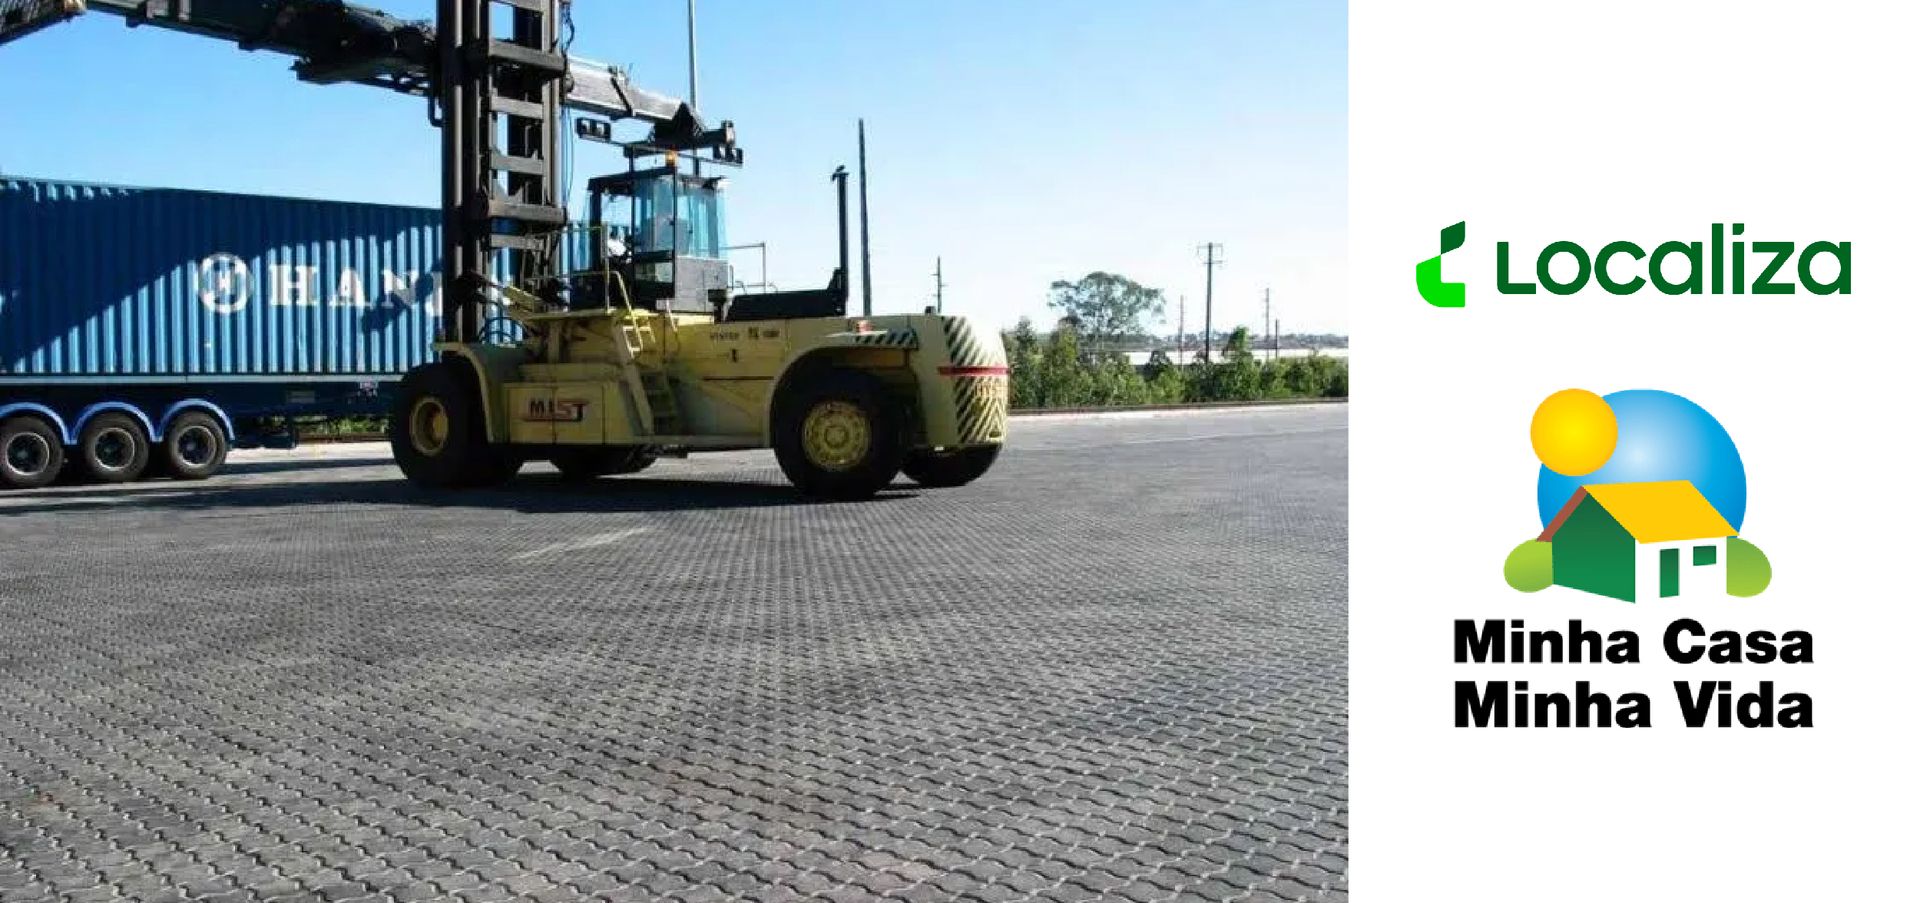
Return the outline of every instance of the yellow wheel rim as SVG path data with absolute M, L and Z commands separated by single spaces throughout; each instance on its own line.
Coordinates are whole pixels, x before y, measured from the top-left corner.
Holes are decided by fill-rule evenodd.
M 425 456 L 437 456 L 445 449 L 450 432 L 450 424 L 445 405 L 437 397 L 428 396 L 416 400 L 409 417 L 411 442 L 415 450 Z
M 865 413 L 856 405 L 843 401 L 825 401 L 813 407 L 806 416 L 802 426 L 803 449 L 810 462 L 824 470 L 843 471 L 853 468 L 865 460 L 871 447 L 872 436 L 870 423 Z

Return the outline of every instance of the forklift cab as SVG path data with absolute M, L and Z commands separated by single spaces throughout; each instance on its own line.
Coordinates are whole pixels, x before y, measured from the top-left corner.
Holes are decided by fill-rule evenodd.
M 570 308 L 589 309 L 629 304 L 637 308 L 710 313 L 723 304 L 731 273 L 725 257 L 724 178 L 686 176 L 670 163 L 664 166 L 598 177 L 588 181 L 589 215 L 584 262 L 572 280 Z
M 847 205 L 844 167 L 834 174 L 839 216 L 839 263 L 824 289 L 731 295 L 731 269 L 725 257 L 724 178 L 692 176 L 678 172 L 675 155 L 668 155 L 664 165 L 598 177 L 588 181 L 589 215 L 585 250 L 573 246 L 574 274 L 567 282 L 569 309 L 589 310 L 628 305 L 641 309 L 712 314 L 716 320 L 735 321 L 844 316 L 848 297 Z

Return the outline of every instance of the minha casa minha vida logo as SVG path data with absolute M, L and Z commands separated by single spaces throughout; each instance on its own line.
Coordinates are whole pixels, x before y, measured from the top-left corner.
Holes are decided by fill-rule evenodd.
M 1638 388 L 1602 396 L 1580 388 L 1551 393 L 1536 409 L 1530 428 L 1531 447 L 1541 464 L 1535 484 L 1535 505 L 1542 531 L 1512 549 L 1505 561 L 1504 580 L 1512 589 L 1576 603 L 1583 599 L 1657 615 L 1684 600 L 1691 614 L 1759 595 L 1772 583 L 1772 565 L 1760 548 L 1740 535 L 1748 505 L 1747 475 L 1738 449 L 1725 427 L 1697 403 L 1671 392 Z M 1603 692 L 1581 679 L 1568 691 L 1535 688 L 1528 680 L 1455 681 L 1454 710 L 1456 727 L 1646 727 L 1652 724 L 1651 700 L 1645 692 Z M 1642 641 L 1635 629 L 1595 630 L 1574 617 L 1563 630 L 1529 627 L 1524 618 L 1454 621 L 1454 662 L 1465 665 L 1638 664 Z M 1737 690 L 1731 680 L 1685 680 L 1672 683 L 1684 727 L 1812 727 L 1812 700 L 1806 693 L 1777 691 L 1771 679 Z M 1803 630 L 1711 630 L 1691 615 L 1672 619 L 1660 632 L 1659 649 L 1674 664 L 1799 664 L 1813 661 L 1812 635 Z
M 1554 241 L 1543 246 L 1534 259 L 1531 276 L 1523 269 L 1516 275 L 1509 241 L 1496 242 L 1497 291 L 1505 295 L 1534 295 L 1542 289 L 1554 295 L 1574 295 L 1593 285 L 1612 295 L 1630 295 L 1650 286 L 1665 295 L 1791 295 L 1800 292 L 1822 295 L 1851 293 L 1851 242 L 1818 241 L 1800 245 L 1796 241 L 1751 239 L 1743 222 L 1710 224 L 1707 240 L 1667 240 L 1649 247 L 1627 239 L 1608 242 L 1593 250 L 1571 240 Z M 1441 229 L 1439 253 L 1416 264 L 1416 288 L 1428 305 L 1455 309 L 1466 306 L 1465 282 L 1444 279 L 1442 258 L 1466 243 L 1467 225 L 1463 220 Z
M 1633 603 L 1691 595 L 1755 596 L 1772 580 L 1770 562 L 1757 546 L 1738 535 L 1747 508 L 1747 480 L 1740 454 L 1728 431 L 1706 410 L 1682 396 L 1658 390 L 1627 390 L 1603 397 L 1583 389 L 1567 389 L 1551 395 L 1538 406 L 1529 430 L 1533 449 L 1541 463 L 1535 500 L 1543 531 L 1513 549 L 1505 564 L 1507 584 L 1528 593 L 1555 585 Z

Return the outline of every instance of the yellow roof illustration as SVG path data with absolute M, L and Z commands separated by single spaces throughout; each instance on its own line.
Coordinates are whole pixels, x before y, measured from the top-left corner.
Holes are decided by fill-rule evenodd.
M 1655 543 L 1731 536 L 1737 533 L 1689 481 L 1674 481 L 1586 485 L 1582 489 L 1594 499 L 1639 543 Z

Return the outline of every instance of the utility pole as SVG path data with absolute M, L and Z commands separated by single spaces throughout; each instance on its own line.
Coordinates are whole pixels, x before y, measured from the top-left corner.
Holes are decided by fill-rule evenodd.
M 1277 356 L 1278 344 L 1277 332 L 1274 327 L 1275 322 L 1271 315 L 1271 290 L 1268 286 L 1264 291 L 1264 299 L 1263 303 L 1264 311 L 1263 318 L 1269 331 L 1270 353 L 1268 357 L 1269 362 Z
M 936 301 L 935 310 L 936 314 L 943 313 L 944 307 L 944 289 L 946 285 L 943 278 L 943 261 L 941 257 L 936 257 L 936 270 L 934 274 L 936 282 Z
M 1203 358 L 1211 362 L 1212 334 L 1211 321 L 1213 293 L 1213 277 L 1215 267 L 1225 262 L 1219 255 L 1224 249 L 1219 243 L 1209 242 L 1202 245 L 1199 250 L 1205 253 L 1206 281 L 1206 289 L 1203 328 Z
M 687 29 L 688 51 L 689 89 L 688 103 L 695 111 L 699 110 L 698 97 L 696 23 L 695 6 L 697 0 L 687 0 Z M 701 173 L 700 161 L 697 155 L 693 157 L 692 175 L 699 177 Z
M 858 123 L 858 144 L 860 188 L 860 217 L 861 231 L 863 316 L 872 316 L 871 261 L 869 239 L 867 159 L 863 117 Z

